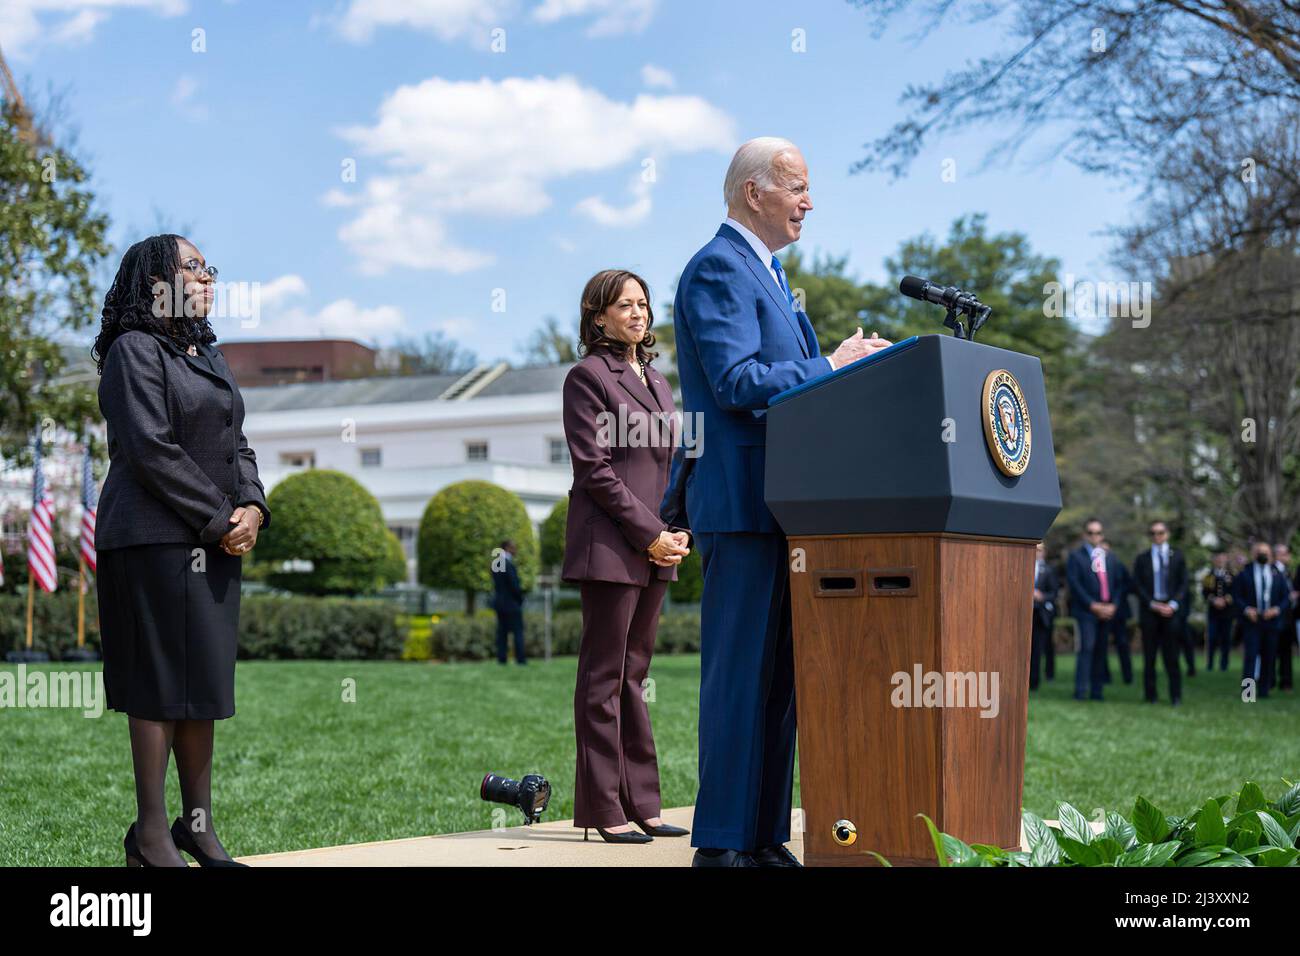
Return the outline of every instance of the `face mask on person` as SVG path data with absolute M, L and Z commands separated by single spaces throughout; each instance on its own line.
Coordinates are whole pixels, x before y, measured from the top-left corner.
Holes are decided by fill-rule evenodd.
M 1255 561 L 1257 564 L 1264 565 L 1268 564 L 1269 562 L 1268 556 L 1263 554 L 1259 554 L 1255 556 Z

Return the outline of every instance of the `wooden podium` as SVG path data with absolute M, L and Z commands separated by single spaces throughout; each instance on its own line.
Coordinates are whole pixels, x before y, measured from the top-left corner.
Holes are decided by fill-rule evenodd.
M 767 412 L 766 500 L 789 538 L 805 864 L 812 865 L 874 865 L 873 850 L 895 865 L 935 865 L 935 848 L 920 813 L 965 842 L 1018 848 L 1023 780 L 1035 546 L 1060 510 L 1059 486 L 1038 359 L 942 335 L 914 338 L 774 398 Z

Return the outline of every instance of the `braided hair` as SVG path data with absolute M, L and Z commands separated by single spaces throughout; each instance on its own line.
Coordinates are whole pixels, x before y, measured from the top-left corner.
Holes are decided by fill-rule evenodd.
M 206 316 L 174 316 L 156 316 L 154 286 L 160 281 L 169 284 L 179 281 L 182 270 L 178 245 L 185 237 L 173 234 L 159 234 L 139 241 L 128 248 L 104 300 L 100 330 L 90 351 L 98 372 L 102 375 L 105 359 L 114 341 L 126 331 L 139 330 L 157 333 L 167 336 L 183 348 L 215 342 L 216 336 Z

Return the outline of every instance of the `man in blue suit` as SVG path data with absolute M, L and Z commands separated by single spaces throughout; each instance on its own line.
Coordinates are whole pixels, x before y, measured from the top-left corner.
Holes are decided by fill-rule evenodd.
M 513 540 L 504 540 L 493 558 L 491 575 L 494 583 L 494 606 L 497 616 L 497 637 L 496 641 L 498 662 L 504 666 L 507 662 L 507 636 L 513 632 L 516 662 L 521 666 L 527 663 L 525 649 L 523 608 L 524 594 L 515 562 L 517 546 Z
M 1241 618 L 1243 642 L 1243 680 L 1257 680 L 1256 691 L 1257 700 L 1267 698 L 1272 685 L 1278 642 L 1286 612 L 1291 606 L 1290 585 L 1285 575 L 1278 573 L 1273 563 L 1271 548 L 1265 541 L 1254 544 L 1254 562 L 1243 569 L 1236 577 L 1233 590 L 1234 604 Z
M 1067 558 L 1067 580 L 1070 596 L 1070 611 L 1075 621 L 1078 637 L 1074 699 L 1101 700 L 1104 674 L 1102 656 L 1106 651 L 1106 631 L 1117 612 L 1120 575 L 1117 558 L 1100 546 L 1105 533 L 1101 522 L 1097 518 L 1089 518 L 1084 525 L 1084 540 Z
M 681 276 L 674 304 L 677 362 L 685 408 L 706 438 L 685 482 L 686 510 L 703 562 L 699 758 L 699 785 L 692 830 L 696 866 L 800 865 L 783 844 L 789 839 L 796 720 L 787 543 L 764 500 L 765 410 L 770 397 L 889 345 L 885 339 L 863 337 L 860 329 L 830 356 L 822 356 L 813 327 L 792 293 L 774 253 L 800 238 L 804 216 L 812 209 L 806 164 L 798 149 L 787 140 L 767 136 L 743 144 L 731 162 L 723 188 L 729 215 L 712 240 L 691 259 Z M 686 459 L 677 454 L 666 500 L 671 498 Z

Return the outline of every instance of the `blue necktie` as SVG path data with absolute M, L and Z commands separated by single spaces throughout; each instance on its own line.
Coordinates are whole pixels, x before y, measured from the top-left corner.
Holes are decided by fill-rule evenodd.
M 773 255 L 771 264 L 777 278 L 779 285 L 793 313 L 799 311 L 795 306 L 795 301 L 787 282 L 786 277 L 779 260 L 775 255 Z

